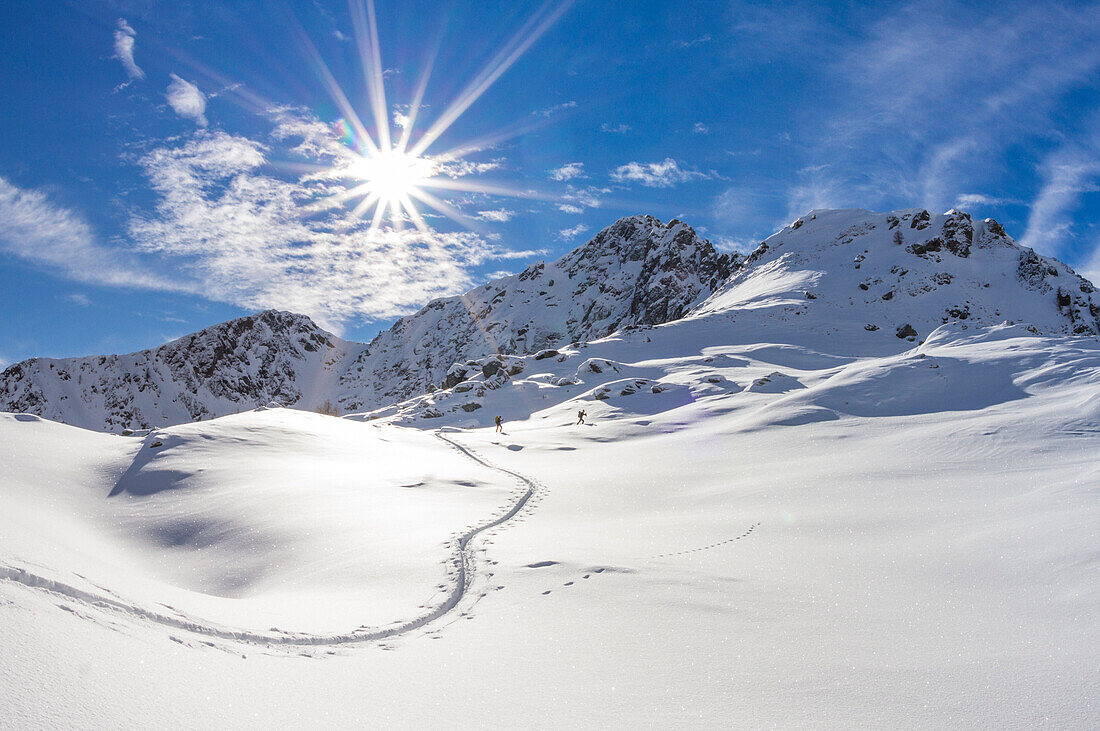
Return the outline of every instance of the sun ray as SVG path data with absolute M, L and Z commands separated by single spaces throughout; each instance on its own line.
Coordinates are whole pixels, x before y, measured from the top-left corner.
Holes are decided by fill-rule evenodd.
M 396 149 L 404 154 L 411 138 L 411 134 L 418 116 L 438 52 L 438 45 L 436 45 L 426 61 L 425 69 L 418 80 L 401 135 Z
M 355 218 L 362 218 L 367 211 L 379 200 L 380 196 L 377 191 L 373 191 L 368 195 L 353 209 L 352 214 Z
M 375 208 L 373 217 L 369 229 L 370 233 L 373 234 L 377 232 L 380 226 L 388 204 L 388 198 L 379 195 L 379 200 Z
M 433 158 L 441 160 L 462 157 L 490 149 L 502 143 L 547 127 L 553 124 L 549 118 L 540 118 L 506 127 L 458 145 L 442 152 L 433 153 Z
M 395 133 L 387 103 L 375 0 L 348 0 L 374 128 L 373 136 L 364 126 L 303 30 L 303 44 L 319 77 L 342 114 L 342 140 L 347 147 L 347 157 L 328 169 L 332 177 L 352 181 L 345 191 L 329 196 L 324 202 L 333 205 L 360 198 L 351 212 L 354 217 L 364 219 L 370 214 L 369 234 L 376 234 L 388 218 L 391 229 L 400 232 L 411 222 L 425 237 L 431 229 L 418 207 L 420 203 L 470 230 L 481 231 L 483 226 L 444 198 L 427 191 L 432 190 L 540 200 L 554 198 L 535 190 L 475 179 L 477 174 L 497 166 L 471 164 L 465 157 L 546 125 L 546 120 L 528 121 L 455 146 L 445 154 L 429 155 L 424 153 L 463 113 L 555 23 L 575 0 L 546 0 L 430 126 L 425 134 L 414 142 L 414 126 L 424 106 L 424 99 L 440 47 L 435 45 L 416 84 L 399 135 Z
M 524 25 L 444 112 L 412 149 L 411 154 L 418 157 L 426 152 L 429 147 L 441 135 L 525 53 L 535 41 L 549 29 L 572 4 L 573 0 L 548 0 Z
M 366 82 L 369 103 L 375 122 L 378 146 L 382 150 L 388 150 L 392 147 L 379 40 L 375 8 L 373 0 L 349 0 L 349 7 L 361 64 Z
M 543 197 L 534 191 L 518 189 L 496 184 L 450 178 L 434 177 L 419 183 L 419 188 L 434 188 L 465 192 L 469 192 L 517 198 L 524 198 L 539 199 Z
M 426 223 L 416 207 L 410 195 L 406 194 L 402 198 L 402 203 L 408 212 L 411 219 L 418 230 L 427 237 L 431 237 L 433 233 Z
M 369 133 L 312 42 L 301 27 L 296 27 L 296 31 L 314 69 L 322 83 L 346 120 L 354 129 L 359 140 L 371 154 L 379 152 L 379 148 Z
M 417 189 L 409 189 L 408 194 L 424 203 L 438 212 L 446 216 L 456 223 L 472 230 L 481 230 L 483 227 L 477 222 L 467 216 L 461 211 L 445 201 L 423 190 Z

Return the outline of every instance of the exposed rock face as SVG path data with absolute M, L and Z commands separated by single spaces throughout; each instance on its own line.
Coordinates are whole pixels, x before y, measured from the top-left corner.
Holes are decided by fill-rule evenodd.
M 341 381 L 348 394 L 342 405 L 347 411 L 372 408 L 407 398 L 441 382 L 453 363 L 492 354 L 528 354 L 560 344 L 600 338 L 628 325 L 656 325 L 680 318 L 694 305 L 714 291 L 729 275 L 741 257 L 719 253 L 688 226 L 675 220 L 665 224 L 648 215 L 626 217 L 598 233 L 592 240 L 553 263 L 537 262 L 518 274 L 494 280 L 463 295 L 435 300 L 415 314 L 401 319 L 375 339 Z
M 925 336 L 943 323 L 957 322 L 970 327 L 1017 323 L 1038 334 L 1095 336 L 1100 334 L 1100 300 L 1091 284 L 1062 263 L 1018 245 L 995 220 L 973 221 L 968 213 L 952 210 L 937 216 L 924 209 L 906 209 L 883 214 L 856 209 L 814 211 L 767 239 L 711 298 L 691 313 L 692 318 L 723 311 L 736 319 L 738 328 L 764 340 L 777 337 L 780 330 L 790 331 L 806 343 L 811 336 L 846 337 L 855 332 L 860 337 L 846 348 L 865 353 L 870 339 L 895 334 L 906 340 Z M 896 347 L 897 341 L 879 340 L 881 348 Z
M 0 410 L 26 412 L 84 427 L 117 431 L 211 418 L 275 402 L 308 410 L 335 404 L 343 412 L 373 410 L 437 388 L 475 394 L 493 390 L 538 360 L 563 359 L 573 343 L 669 322 L 718 316 L 717 334 L 757 342 L 797 342 L 830 351 L 870 352 L 906 348 L 944 323 L 954 322 L 965 328 L 1016 322 L 1035 333 L 1096 336 L 1100 331 L 1100 299 L 1092 285 L 1063 264 L 1017 245 L 994 220 L 976 221 L 956 210 L 938 216 L 920 208 L 882 214 L 859 210 L 814 211 L 767 239 L 748 258 L 720 253 L 682 222 L 663 223 L 647 215 L 623 218 L 554 263 L 537 262 L 518 274 L 500 278 L 459 296 L 438 299 L 379 334 L 368 346 L 338 339 L 303 316 L 273 310 L 223 323 L 154 349 L 126 355 L 63 359 L 30 359 L 0 373 Z M 615 365 L 592 359 L 566 384 Z
M 354 352 L 358 346 L 337 339 L 304 316 L 271 310 L 216 325 L 153 349 L 130 354 L 61 359 L 36 358 L 13 365 L 0 374 L 0 405 L 4 410 L 33 413 L 54 420 L 95 429 L 141 428 L 210 418 L 275 402 L 288 405 L 300 403 L 329 372 L 328 383 L 336 382 L 335 369 L 350 349 Z

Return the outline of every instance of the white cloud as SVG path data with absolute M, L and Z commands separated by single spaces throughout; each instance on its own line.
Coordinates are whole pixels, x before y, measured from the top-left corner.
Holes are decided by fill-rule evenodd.
M 615 134 L 626 134 L 633 130 L 631 126 L 624 124 L 614 124 L 605 122 L 600 125 L 600 132 Z
M 992 207 L 1018 202 L 1010 199 L 994 197 L 983 194 L 969 193 L 960 193 L 956 197 L 952 208 L 967 210 L 974 207 L 983 206 Z
M 700 122 L 696 122 L 693 126 L 693 133 L 706 135 L 709 134 L 709 128 L 704 123 Z
M 206 98 L 196 85 L 185 80 L 175 74 L 171 74 L 171 81 L 166 92 L 168 102 L 177 115 L 191 120 L 201 127 L 206 127 L 208 123 L 205 116 Z
M 134 263 L 127 252 L 106 247 L 98 243 L 89 225 L 76 213 L 53 202 L 41 191 L 19 188 L 0 176 L 0 251 L 56 272 L 70 279 L 94 284 L 165 290 L 190 291 L 189 283 L 163 278 L 149 272 Z
M 577 101 L 570 101 L 558 104 L 542 109 L 533 111 L 531 115 L 547 118 L 557 113 L 568 109 L 577 107 Z
M 1025 232 L 1021 239 L 1022 244 L 1046 254 L 1058 254 L 1070 236 L 1073 222 L 1071 215 L 1078 204 L 1080 196 L 1086 193 L 1100 192 L 1100 187 L 1097 183 L 1100 178 L 1100 154 L 1075 146 L 1053 152 L 1042 164 L 1042 186 L 1030 208 Z
M 860 32 L 856 43 L 829 43 L 824 35 L 809 41 L 827 52 L 841 48 L 822 68 L 837 81 L 837 105 L 824 125 L 814 122 L 824 133 L 810 136 L 818 156 L 826 148 L 838 162 L 844 160 L 845 187 L 854 188 L 865 176 L 875 176 L 881 185 L 866 185 L 864 206 L 908 196 L 911 202 L 942 210 L 950 206 L 965 191 L 997 185 L 1002 156 L 1008 149 L 1074 133 L 1057 110 L 1074 90 L 1091 84 L 1100 68 L 1100 46 L 1095 41 L 1100 25 L 1096 4 L 1008 3 L 992 9 L 954 2 L 940 2 L 933 6 L 905 5 L 883 15 Z M 974 38 L 997 38 L 996 42 L 974 44 Z
M 636 182 L 647 187 L 670 187 L 676 184 L 695 179 L 709 179 L 712 175 L 692 170 L 687 170 L 680 167 L 677 161 L 671 158 L 667 158 L 661 162 L 645 163 L 631 162 L 616 168 L 611 174 L 611 178 L 616 182 Z
M 760 242 L 756 239 L 740 239 L 727 236 L 718 235 L 711 238 L 713 244 L 718 251 L 727 253 L 732 252 L 743 254 L 749 254 L 758 247 Z
M 86 307 L 91 304 L 91 300 L 87 295 L 80 293 L 72 293 L 65 296 L 67 300 L 82 307 Z
M 550 177 L 557 181 L 567 181 L 576 178 L 587 177 L 584 172 L 584 163 L 580 162 L 572 162 L 558 168 L 550 170 Z
M 342 176 L 350 155 L 329 126 L 297 109 L 275 108 L 268 113 L 273 126 L 270 137 L 262 141 L 205 129 L 154 147 L 138 162 L 157 200 L 153 209 L 133 211 L 126 227 L 134 249 L 111 248 L 98 243 L 90 227 L 79 215 L 56 203 L 41 191 L 20 189 L 0 176 L 0 253 L 16 256 L 79 282 L 184 292 L 252 309 L 275 307 L 308 314 L 335 331 L 348 319 L 381 319 L 409 313 L 432 298 L 461 292 L 473 284 L 471 270 L 493 260 L 527 259 L 539 252 L 507 250 L 483 236 L 466 231 L 425 234 L 416 229 L 370 231 L 370 221 L 351 215 L 354 202 L 332 199 L 355 183 Z M 296 177 L 267 163 L 269 155 L 283 160 L 299 158 L 323 169 Z M 487 208 L 477 215 L 486 221 L 507 221 L 514 211 Z M 458 172 L 464 160 L 451 160 Z
M 437 174 L 455 178 L 471 175 L 479 175 L 503 167 L 503 159 L 497 159 L 489 161 L 477 162 L 464 159 L 434 159 L 433 163 Z
M 134 52 L 136 33 L 126 20 L 120 18 L 117 22 L 117 27 L 114 34 L 114 57 L 120 61 L 131 81 L 145 78 L 145 73 L 136 63 L 134 59 Z
M 315 164 L 336 166 L 334 171 L 289 179 L 279 177 L 267 166 L 270 144 L 218 131 L 197 133 L 192 139 L 153 149 L 139 162 L 159 200 L 154 212 L 134 216 L 129 225 L 130 236 L 143 251 L 160 256 L 200 283 L 204 297 L 249 308 L 276 307 L 309 314 L 331 329 L 350 318 L 381 319 L 408 313 L 432 298 L 457 293 L 472 285 L 471 268 L 492 260 L 528 257 L 532 252 L 507 251 L 471 232 L 436 232 L 428 236 L 415 229 L 369 231 L 371 222 L 350 215 L 350 205 L 332 203 L 331 197 L 345 190 L 339 173 L 342 147 L 332 132 L 312 118 L 296 116 L 294 110 L 273 110 L 276 126 L 270 141 L 280 143 L 280 157 L 293 150 Z M 487 211 L 489 215 L 503 216 L 504 211 Z
M 507 209 L 498 209 L 494 210 L 485 210 L 479 211 L 475 218 L 478 220 L 493 222 L 506 222 L 515 216 L 515 212 Z
M 570 241 L 574 239 L 578 236 L 588 231 L 589 227 L 583 224 L 577 224 L 579 225 L 569 228 L 560 230 L 558 233 L 560 238 L 564 241 Z
M 559 209 L 568 213 L 581 213 L 586 208 L 598 208 L 601 204 L 601 196 L 609 192 L 609 189 L 592 186 L 579 187 L 568 185 L 566 191 L 560 195 Z

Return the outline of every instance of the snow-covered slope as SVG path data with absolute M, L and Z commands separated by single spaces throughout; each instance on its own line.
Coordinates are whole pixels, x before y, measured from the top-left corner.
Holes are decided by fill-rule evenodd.
M 637 216 L 622 219 L 555 263 L 538 262 L 519 274 L 501 278 L 458 296 L 436 300 L 379 334 L 369 346 L 340 340 L 302 316 L 270 311 L 218 325 L 156 349 L 129 355 L 56 360 L 35 359 L 11 366 L 0 375 L 0 408 L 96 429 L 144 428 L 221 416 L 274 401 L 311 411 L 328 402 L 344 411 L 371 411 L 441 387 L 450 388 L 487 365 L 486 356 L 532 354 L 547 348 L 567 348 L 623 330 L 689 319 L 715 319 L 738 342 L 779 341 L 853 355 L 900 353 L 945 322 L 970 327 L 1017 323 L 1036 334 L 1096 335 L 1100 330 L 1100 301 L 1092 285 L 1061 263 L 1018 246 L 994 220 L 976 222 L 957 210 L 940 216 L 913 208 L 884 214 L 858 210 L 814 211 L 767 239 L 751 256 L 721 255 L 684 223 Z
M 291 409 L 264 409 L 127 436 L 99 434 L 20 413 L 0 418 L 0 727 L 232 726 L 545 727 L 1099 727 L 1094 680 L 1100 673 L 1100 559 L 1096 551 L 1100 509 L 1100 355 L 1089 285 L 1059 264 L 1018 248 L 987 221 L 962 234 L 966 217 L 819 211 L 779 233 L 724 282 L 703 281 L 634 310 L 625 284 L 597 288 L 611 312 L 536 353 L 466 355 L 436 373 L 435 391 L 338 419 Z M 373 359 L 302 322 L 269 316 L 296 335 L 291 383 L 307 398 L 344 393 L 340 375 Z M 242 333 L 187 350 L 240 369 L 271 350 Z M 531 323 L 522 317 L 534 275 L 511 281 L 482 322 Z M 463 332 L 456 318 L 391 335 L 391 354 L 433 332 Z M 606 275 L 638 264 L 619 248 L 608 259 Z M 307 375 L 324 387 L 302 390 Z
M 1098 727 L 1094 682 L 1100 670 L 1100 559 L 1097 554 L 1100 344 L 1093 336 L 1037 335 L 1021 325 L 984 327 L 954 321 L 882 355 L 852 355 L 849 341 L 827 334 L 800 346 L 779 326 L 745 342 L 723 313 L 621 332 L 550 355 L 488 357 L 463 381 L 429 396 L 442 415 L 425 418 L 420 397 L 393 410 L 340 419 L 279 408 L 129 436 L 97 434 L 23 415 L 0 415 L 0 727 L 230 726 L 509 727 Z M 492 415 L 505 415 L 504 434 L 492 431 Z M 481 409 L 449 408 L 476 399 Z

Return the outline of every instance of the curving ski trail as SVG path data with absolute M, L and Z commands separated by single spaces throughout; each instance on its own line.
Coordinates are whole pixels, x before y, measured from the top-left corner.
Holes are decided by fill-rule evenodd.
M 469 448 L 445 436 L 440 429 L 435 436 L 471 460 L 488 468 L 514 478 L 525 488 L 509 509 L 498 518 L 475 527 L 460 535 L 455 542 L 455 550 L 450 560 L 456 571 L 456 579 L 449 593 L 439 604 L 413 619 L 400 620 L 378 629 L 331 634 L 257 632 L 234 629 L 183 617 L 169 616 L 35 574 L 25 569 L 0 564 L 0 579 L 47 591 L 98 608 L 117 612 L 152 623 L 214 638 L 270 646 L 313 646 L 342 645 L 369 642 L 395 637 L 419 629 L 449 614 L 460 604 L 467 593 L 476 569 L 471 543 L 482 533 L 505 524 L 523 510 L 541 486 L 537 481 L 520 473 L 500 467 L 479 456 Z

